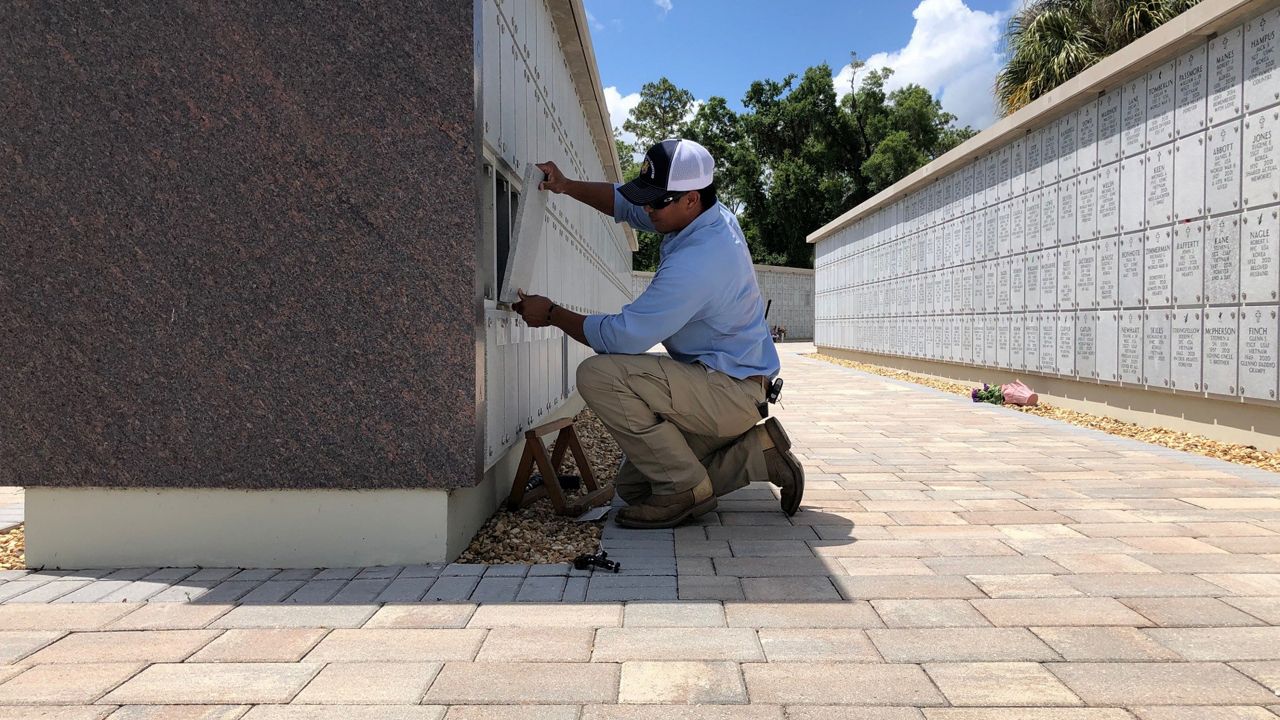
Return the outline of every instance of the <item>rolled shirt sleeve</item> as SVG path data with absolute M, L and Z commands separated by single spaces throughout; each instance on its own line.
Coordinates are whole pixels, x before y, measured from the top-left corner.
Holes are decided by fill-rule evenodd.
M 643 353 L 680 330 L 706 306 L 712 289 L 694 270 L 700 265 L 696 262 L 661 267 L 646 290 L 633 302 L 623 307 L 619 313 L 591 315 L 584 320 L 584 334 L 590 346 L 598 353 L 635 354 Z

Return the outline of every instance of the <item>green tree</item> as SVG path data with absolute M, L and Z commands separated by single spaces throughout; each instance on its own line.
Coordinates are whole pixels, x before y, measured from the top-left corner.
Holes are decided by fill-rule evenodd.
M 651 145 L 667 138 L 678 137 L 687 117 L 694 107 L 694 97 L 691 92 L 676 86 L 665 76 L 657 81 L 643 85 L 640 92 L 640 100 L 630 113 L 629 117 L 623 124 L 623 129 L 637 137 L 636 150 L 642 153 Z
M 996 94 L 1002 113 L 1007 115 L 1030 103 L 1116 51 L 1197 4 L 1201 0 L 1031 0 L 1010 18 L 1004 35 L 1008 60 L 996 77 Z

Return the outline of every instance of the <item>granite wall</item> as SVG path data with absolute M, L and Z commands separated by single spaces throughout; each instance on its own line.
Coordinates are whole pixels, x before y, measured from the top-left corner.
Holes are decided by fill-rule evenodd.
M 477 482 L 475 249 L 478 232 L 473 3 L 456 0 L 393 0 L 375 3 L 233 2 L 37 3 L 18 0 L 0 15 L 0 263 L 0 485 L 273 488 L 467 487 Z

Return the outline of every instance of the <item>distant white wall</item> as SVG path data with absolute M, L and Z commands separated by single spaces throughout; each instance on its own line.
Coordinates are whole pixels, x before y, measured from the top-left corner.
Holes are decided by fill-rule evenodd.
M 770 327 L 780 326 L 786 329 L 786 340 L 812 340 L 814 330 L 814 270 L 778 266 L 754 265 L 756 276 L 765 303 L 770 302 L 767 321 Z M 634 271 L 632 275 L 633 293 L 638 297 L 648 286 L 655 273 Z

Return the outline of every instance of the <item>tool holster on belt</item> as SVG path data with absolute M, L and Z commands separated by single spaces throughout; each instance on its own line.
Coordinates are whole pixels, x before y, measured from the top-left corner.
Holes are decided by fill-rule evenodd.
M 772 403 L 777 403 L 783 386 L 783 379 L 779 377 L 774 380 L 772 384 L 764 384 L 768 381 L 762 381 L 766 391 L 766 398 L 764 402 L 758 403 L 757 407 L 762 418 L 768 418 L 768 405 Z

